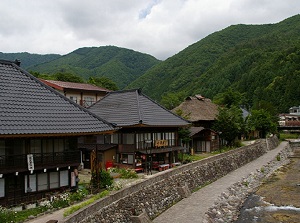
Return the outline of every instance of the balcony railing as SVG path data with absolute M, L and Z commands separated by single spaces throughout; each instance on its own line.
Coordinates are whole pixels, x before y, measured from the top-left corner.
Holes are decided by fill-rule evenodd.
M 43 167 L 59 165 L 60 164 L 68 164 L 73 163 L 80 162 L 80 151 L 66 151 L 66 152 L 44 153 L 32 153 L 34 166 L 35 169 Z M 27 158 L 27 154 L 23 154 L 21 155 L 1 155 L 0 158 L 0 170 L 4 170 L 27 169 L 28 167 Z

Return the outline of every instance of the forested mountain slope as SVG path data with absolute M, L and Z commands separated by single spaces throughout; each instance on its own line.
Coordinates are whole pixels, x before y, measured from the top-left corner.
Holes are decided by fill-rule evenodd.
M 58 54 L 48 54 L 44 55 L 36 54 L 31 54 L 26 52 L 18 53 L 4 53 L 0 52 L 0 59 L 8 60 L 11 61 L 20 60 L 21 62 L 21 67 L 25 69 L 26 69 L 32 66 L 43 63 L 51 61 L 60 57 L 62 56 Z
M 30 67 L 29 70 L 47 74 L 52 74 L 62 72 L 77 74 L 87 80 L 90 77 L 100 77 L 104 76 L 115 82 L 121 89 L 146 72 L 149 68 L 161 62 L 152 56 L 128 49 L 111 46 L 104 46 L 102 47 L 87 47 L 78 49 L 57 59 L 50 62 Z
M 281 22 L 276 24 L 260 25 L 235 25 L 214 33 L 188 47 L 177 54 L 149 70 L 142 76 L 127 87 L 134 88 L 141 87 L 146 94 L 159 101 L 165 94 L 172 93 L 184 96 L 199 94 L 212 98 L 217 94 L 223 92 L 230 87 L 240 92 L 245 94 L 249 106 L 254 107 L 262 104 L 273 107 L 279 112 L 286 112 L 289 107 L 300 104 L 300 88 L 296 88 L 300 83 L 300 15 L 296 15 Z

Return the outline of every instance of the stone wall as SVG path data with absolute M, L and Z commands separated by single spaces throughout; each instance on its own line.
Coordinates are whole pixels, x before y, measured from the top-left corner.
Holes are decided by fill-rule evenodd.
M 103 222 L 107 223 L 128 222 L 132 222 L 131 215 L 141 215 L 144 209 L 150 217 L 152 219 L 171 206 L 185 197 L 185 193 L 181 193 L 183 187 L 187 187 L 190 191 L 194 191 L 207 184 L 214 181 L 241 166 L 257 158 L 263 154 L 268 150 L 274 149 L 279 143 L 277 137 L 275 136 L 266 140 L 258 140 L 253 144 L 211 157 L 161 172 L 141 182 L 135 184 L 130 187 L 122 189 L 100 200 L 93 204 L 82 209 L 65 219 L 66 223 L 85 222 Z

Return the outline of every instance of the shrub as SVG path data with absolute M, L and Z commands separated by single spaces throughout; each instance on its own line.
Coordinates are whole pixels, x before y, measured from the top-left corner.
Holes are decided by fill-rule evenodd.
M 81 188 L 79 189 L 75 192 L 70 194 L 70 198 L 69 196 L 70 202 L 77 202 L 83 200 L 89 193 L 89 191 L 85 188 Z
M 102 170 L 97 173 L 98 172 L 94 172 L 92 173 L 91 186 L 94 188 L 105 188 L 111 186 L 113 182 L 113 178 L 111 177 L 109 172 Z

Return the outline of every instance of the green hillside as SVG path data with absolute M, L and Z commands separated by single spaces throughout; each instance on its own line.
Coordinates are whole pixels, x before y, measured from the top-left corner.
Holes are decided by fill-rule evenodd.
M 45 54 L 47 55 L 31 54 L 26 52 L 18 53 L 4 53 L 0 52 L 0 59 L 8 60 L 10 61 L 14 61 L 17 59 L 21 61 L 21 67 L 25 69 L 35 65 L 40 64 L 51 61 L 60 57 L 62 56 L 58 54 Z
M 131 50 L 112 46 L 105 46 L 103 47 L 87 47 L 78 49 L 70 53 L 50 62 L 30 67 L 29 70 L 47 74 L 53 74 L 59 72 L 66 72 L 76 74 L 87 80 L 90 77 L 100 77 L 105 76 L 113 81 L 122 89 L 138 77 L 145 73 L 151 67 L 161 62 L 152 56 Z
M 128 88 L 134 88 L 141 87 L 145 93 L 156 100 L 160 101 L 163 96 L 169 93 L 180 94 L 184 96 L 196 94 L 201 94 L 212 99 L 217 94 L 223 92 L 230 87 L 240 92 L 245 94 L 249 106 L 257 106 L 263 103 L 274 107 L 279 112 L 286 112 L 289 107 L 300 104 L 300 89 L 296 87 L 300 82 L 300 14 L 276 24 L 260 25 L 235 25 L 214 33 L 192 45 L 170 58 L 149 70 L 142 76 L 128 86 Z

